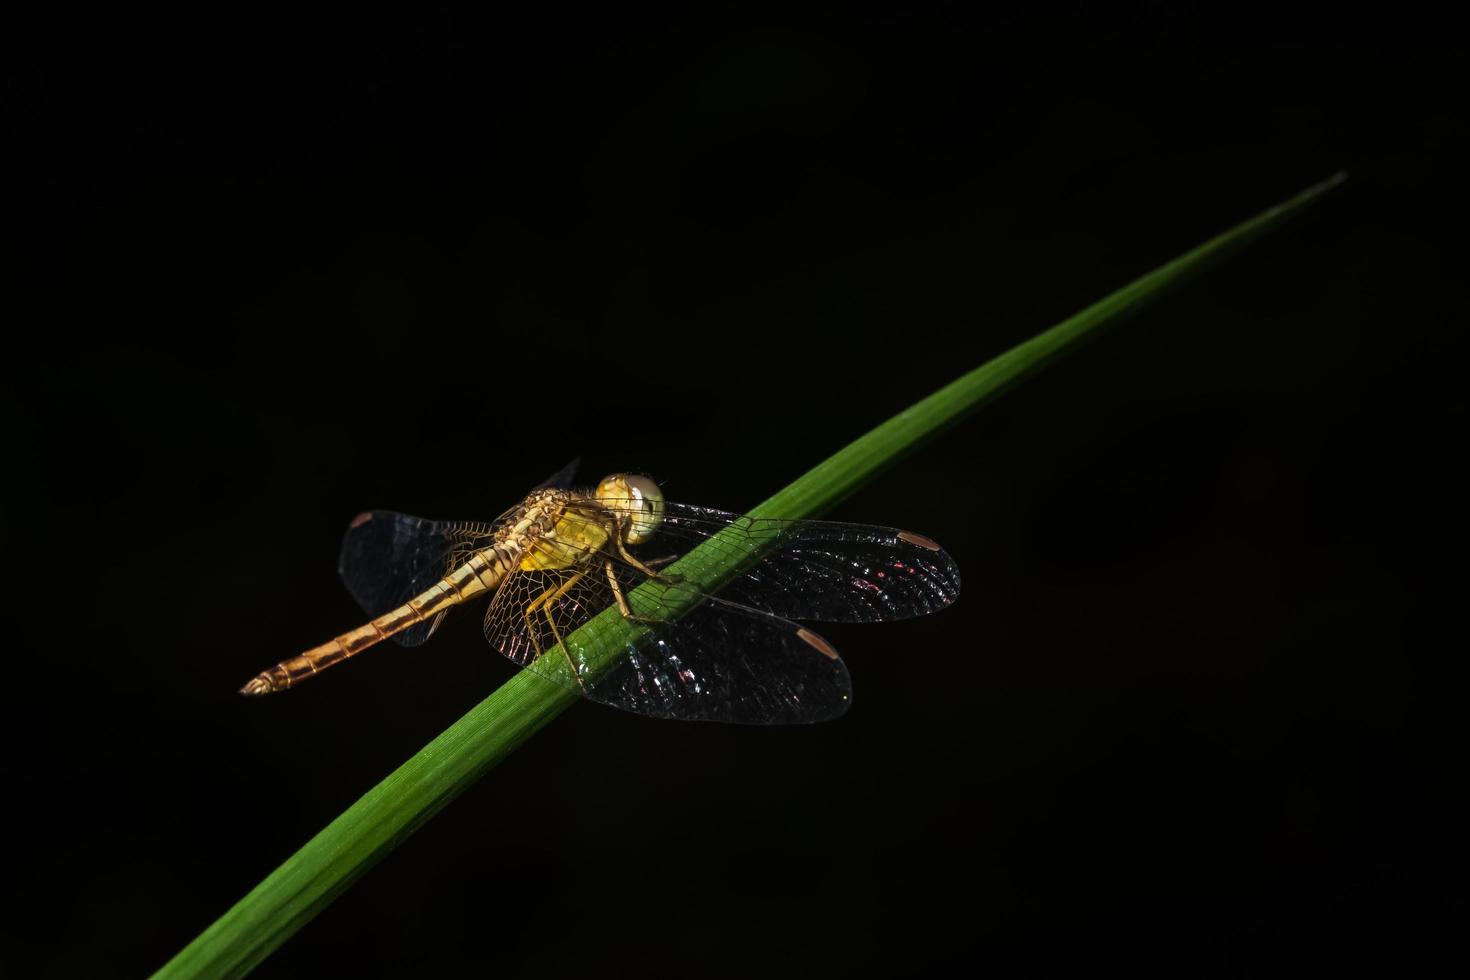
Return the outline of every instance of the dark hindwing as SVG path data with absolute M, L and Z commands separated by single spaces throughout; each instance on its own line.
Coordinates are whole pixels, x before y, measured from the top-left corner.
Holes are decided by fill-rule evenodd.
M 586 553 L 583 563 L 571 569 L 514 572 L 502 585 L 485 616 L 486 638 L 512 661 L 542 676 L 577 689 L 592 700 L 651 717 L 755 724 L 792 724 L 826 720 L 844 714 L 852 698 L 847 669 L 829 646 L 812 632 L 778 616 L 699 593 L 681 584 L 659 584 L 635 593 L 648 579 L 643 572 L 609 553 Z M 589 659 L 589 650 L 602 645 L 609 633 L 616 633 L 623 654 L 599 677 Z M 636 614 L 658 621 L 629 627 L 616 608 L 616 597 L 608 577 L 608 564 Z M 673 618 L 674 608 L 687 609 L 681 618 Z
M 339 572 L 349 591 L 362 608 L 375 618 L 397 608 L 425 591 L 477 551 L 492 544 L 498 523 L 433 521 L 384 509 L 361 513 L 350 524 L 343 541 L 339 557 Z M 392 641 L 411 648 L 428 640 L 447 614 L 443 611 L 429 621 L 413 626 L 392 637 Z M 574 478 L 580 460 L 576 457 L 533 489 L 567 489 Z
M 450 570 L 493 541 L 495 524 L 433 521 L 400 513 L 382 510 L 365 512 L 352 521 L 344 537 L 339 558 L 339 572 L 350 594 L 370 616 L 376 617 L 393 610 L 433 586 Z M 433 619 L 406 629 L 392 637 L 392 641 L 408 647 L 420 645 L 431 636 L 445 614 L 441 613 Z

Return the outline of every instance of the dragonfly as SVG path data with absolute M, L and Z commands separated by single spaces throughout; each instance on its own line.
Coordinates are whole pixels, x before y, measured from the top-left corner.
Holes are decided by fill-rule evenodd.
M 820 722 L 844 715 L 852 700 L 850 675 L 834 646 L 804 622 L 869 623 L 909 618 L 938 611 L 958 598 L 959 569 L 939 544 L 920 534 L 892 528 L 828 521 L 757 518 L 667 500 L 651 477 L 625 473 L 608 476 L 591 489 L 574 489 L 575 460 L 492 522 L 434 521 L 384 510 L 366 511 L 350 521 L 340 552 L 339 571 L 349 592 L 372 618 L 370 622 L 261 672 L 240 689 L 252 697 L 285 690 L 388 639 L 411 648 L 427 641 L 452 609 L 489 596 L 483 631 L 490 644 L 520 667 L 572 689 L 591 700 L 651 717 L 767 725 Z M 724 570 L 721 582 L 680 570 L 687 563 Z

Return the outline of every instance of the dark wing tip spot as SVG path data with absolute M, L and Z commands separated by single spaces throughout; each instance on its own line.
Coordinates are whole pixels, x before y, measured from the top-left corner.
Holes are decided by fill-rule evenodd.
M 354 517 L 350 523 L 350 528 L 357 528 L 373 519 L 373 512 L 363 512 Z
M 926 549 L 937 552 L 941 550 L 941 546 L 936 542 L 929 538 L 913 532 L 905 531 L 900 531 L 897 535 L 899 539 Z
M 835 648 L 822 637 L 814 632 L 803 627 L 797 630 L 798 637 L 830 659 L 837 660 L 839 656 Z

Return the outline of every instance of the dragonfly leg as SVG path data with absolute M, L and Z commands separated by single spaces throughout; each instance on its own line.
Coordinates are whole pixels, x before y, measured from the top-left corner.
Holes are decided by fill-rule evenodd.
M 638 615 L 634 613 L 628 601 L 616 576 L 612 560 L 607 558 L 604 563 L 606 573 L 619 609 L 624 618 L 630 621 L 650 623 L 664 623 L 664 620 Z
M 527 634 L 532 638 L 538 657 L 543 653 L 536 639 L 537 631 L 532 627 L 531 617 L 538 610 L 544 614 L 553 635 L 567 662 L 573 677 L 585 691 L 585 686 L 555 623 L 549 606 L 563 596 L 582 578 L 585 573 L 579 572 L 560 585 L 546 590 L 526 607 L 524 615 L 527 626 Z
M 624 544 L 624 518 L 619 518 L 616 528 L 616 532 L 611 537 L 620 556 L 635 568 L 649 577 L 659 581 L 673 584 L 682 581 L 682 576 L 658 572 L 629 553 Z M 662 559 L 657 563 L 663 563 L 673 558 Z
M 532 616 L 539 603 L 545 594 L 527 605 L 523 611 L 523 617 L 526 628 L 526 636 L 531 640 L 537 659 L 544 654 L 537 637 L 537 632 L 532 623 Z
M 584 573 L 579 572 L 571 577 L 542 602 L 541 609 L 554 636 L 579 686 L 585 690 L 585 685 L 555 622 L 550 608 L 551 604 L 563 596 L 583 577 Z

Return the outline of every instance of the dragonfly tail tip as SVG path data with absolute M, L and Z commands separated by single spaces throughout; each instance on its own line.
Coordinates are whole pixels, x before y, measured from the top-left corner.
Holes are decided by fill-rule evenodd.
M 256 696 L 268 693 L 272 690 L 272 686 L 268 680 L 261 676 L 257 676 L 244 685 L 239 691 L 240 694 L 248 696 Z

